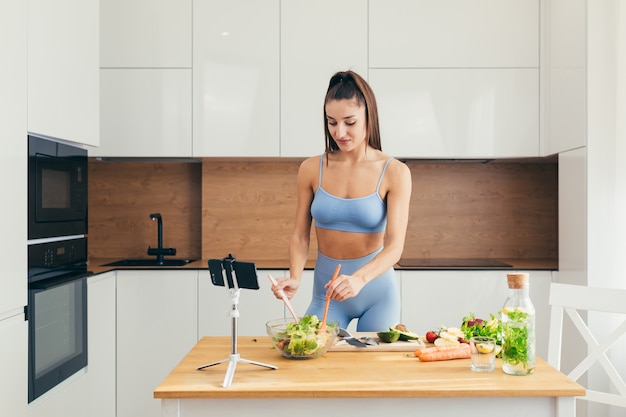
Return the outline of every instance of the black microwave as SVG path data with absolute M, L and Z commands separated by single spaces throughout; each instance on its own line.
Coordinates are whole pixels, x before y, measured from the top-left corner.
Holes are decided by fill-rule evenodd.
M 28 134 L 28 239 L 52 238 L 56 237 L 87 234 L 88 198 L 88 165 L 87 150 L 80 147 L 64 143 L 48 138 Z

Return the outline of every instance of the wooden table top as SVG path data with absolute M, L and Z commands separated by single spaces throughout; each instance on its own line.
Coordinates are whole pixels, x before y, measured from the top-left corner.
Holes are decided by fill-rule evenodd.
M 420 362 L 411 352 L 369 351 L 365 350 L 328 352 L 320 358 L 309 360 L 292 360 L 283 358 L 278 351 L 272 348 L 268 337 L 241 336 L 237 339 L 240 358 L 277 366 L 275 370 L 242 362 L 237 363 L 231 387 L 221 387 L 229 364 L 223 363 L 200 370 L 196 367 L 228 358 L 231 352 L 231 337 L 203 337 L 154 391 L 154 398 L 338 398 L 473 397 L 580 396 L 585 394 L 584 388 L 539 358 L 534 374 L 526 376 L 513 376 L 503 373 L 499 359 L 495 371 L 490 373 L 476 373 L 471 371 L 469 359 L 433 362 Z

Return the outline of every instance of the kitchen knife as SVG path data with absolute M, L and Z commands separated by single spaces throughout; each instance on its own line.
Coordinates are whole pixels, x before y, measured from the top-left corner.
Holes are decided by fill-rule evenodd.
M 342 328 L 340 328 L 338 334 L 338 336 L 351 345 L 358 347 L 367 347 L 368 345 L 359 340 L 354 337 L 346 330 Z

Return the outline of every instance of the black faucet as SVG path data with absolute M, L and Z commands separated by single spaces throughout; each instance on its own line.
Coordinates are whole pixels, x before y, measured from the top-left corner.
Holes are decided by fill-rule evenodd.
M 163 248 L 162 240 L 163 236 L 162 217 L 160 213 L 153 213 L 149 215 L 151 220 L 157 220 L 158 228 L 158 248 L 152 248 L 149 246 L 147 251 L 148 255 L 156 255 L 157 259 L 157 263 L 160 265 L 164 265 L 164 255 L 172 256 L 176 254 L 176 248 Z

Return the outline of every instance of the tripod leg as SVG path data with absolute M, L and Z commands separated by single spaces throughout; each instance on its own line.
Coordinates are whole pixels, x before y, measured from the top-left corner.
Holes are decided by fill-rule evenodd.
M 198 367 L 197 370 L 199 370 L 216 365 L 229 361 L 229 359 L 225 359 L 223 360 L 222 360 L 211 363 Z
M 226 388 L 229 387 L 232 383 L 233 378 L 237 364 L 239 361 L 239 355 L 237 354 L 231 354 L 230 357 L 226 374 L 225 375 L 224 380 L 222 385 Z
M 246 363 L 260 366 L 272 369 L 278 369 L 278 367 L 274 365 L 267 364 L 256 361 L 240 358 L 239 361 L 242 362 Z

